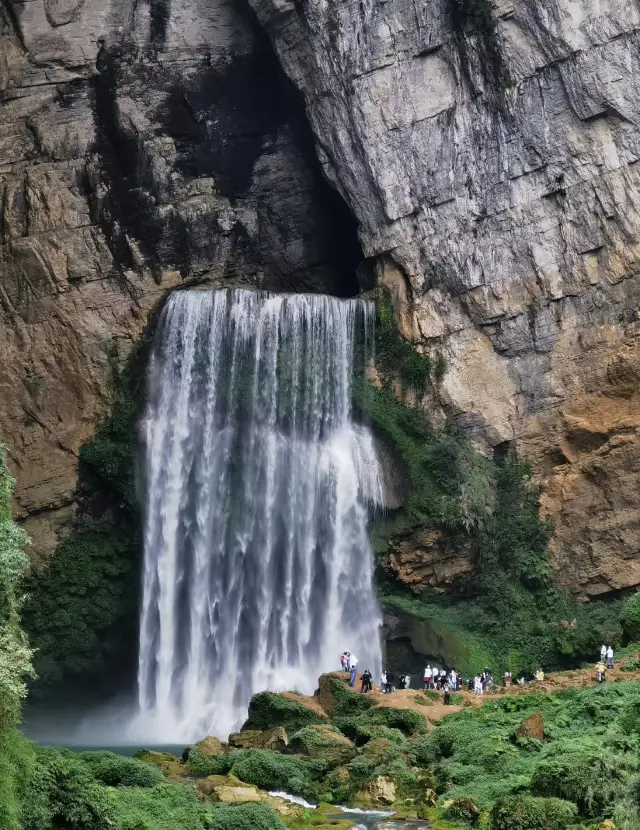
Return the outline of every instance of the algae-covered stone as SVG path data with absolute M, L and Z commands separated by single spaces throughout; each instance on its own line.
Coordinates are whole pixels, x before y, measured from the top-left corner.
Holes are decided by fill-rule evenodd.
M 135 753 L 133 757 L 138 760 L 151 764 L 157 767 L 169 778 L 180 778 L 186 776 L 186 768 L 178 758 L 169 753 L 163 752 L 159 752 L 146 749 L 142 749 Z
M 289 744 L 287 733 L 283 727 L 277 727 L 267 730 L 247 730 L 229 735 L 229 743 L 231 747 L 242 749 L 267 749 L 279 752 L 284 751 Z
M 263 801 L 261 795 L 256 788 L 244 786 L 218 786 L 214 788 L 213 793 L 219 802 L 237 804 L 255 802 L 255 803 Z
M 333 765 L 341 765 L 346 763 L 357 755 L 357 750 L 354 744 L 346 737 L 333 727 L 326 725 L 313 725 L 300 730 L 293 738 L 289 747 L 290 751 L 298 754 L 307 755 L 312 758 L 325 761 Z
M 481 812 L 479 808 L 471 798 L 464 797 L 462 798 L 453 800 L 444 811 L 447 818 L 450 818 L 461 823 L 473 826 L 479 822 Z
M 202 758 L 214 758 L 226 754 L 228 751 L 228 746 L 216 737 L 212 736 L 208 736 L 196 744 L 195 747 Z
M 385 776 L 377 776 L 365 784 L 363 788 L 357 793 L 356 800 L 362 802 L 369 802 L 375 804 L 392 804 L 396 801 L 397 793 L 396 785 L 392 779 Z

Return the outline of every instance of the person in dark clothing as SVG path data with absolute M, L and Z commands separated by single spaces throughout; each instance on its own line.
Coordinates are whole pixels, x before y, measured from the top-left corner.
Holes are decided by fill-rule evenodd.
M 361 678 L 361 692 L 366 693 L 372 690 L 372 676 L 369 670 L 366 668 Z
M 443 698 L 444 696 L 444 705 L 449 705 L 450 703 L 451 698 L 450 689 L 448 684 L 445 684 L 444 689 Z
M 393 673 L 389 671 L 387 671 L 387 693 L 391 693 L 393 690 L 394 678 L 395 680 Z

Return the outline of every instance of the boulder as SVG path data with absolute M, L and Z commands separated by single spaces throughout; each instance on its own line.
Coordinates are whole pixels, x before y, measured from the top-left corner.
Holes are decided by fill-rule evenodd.
M 338 766 L 346 763 L 357 755 L 357 750 L 354 744 L 345 736 L 333 727 L 326 725 L 314 725 L 302 729 L 293 737 L 289 746 L 289 751 L 296 754 L 307 755 L 312 758 L 325 761 L 332 765 Z
M 480 809 L 471 798 L 465 797 L 459 799 L 453 800 L 447 807 L 445 811 L 446 816 L 458 822 L 472 826 L 477 824 L 480 819 Z
M 544 739 L 544 726 L 541 712 L 536 712 L 523 720 L 520 725 L 513 734 L 514 739 L 532 738 L 542 742 Z
M 385 776 L 378 776 L 366 783 L 357 795 L 355 800 L 370 802 L 376 804 L 392 804 L 395 802 L 397 795 L 396 785 L 392 779 Z
M 185 767 L 178 758 L 168 753 L 144 749 L 140 749 L 133 757 L 137 759 L 153 765 L 159 768 L 168 778 L 173 779 L 183 777 L 187 774 Z
M 263 796 L 256 788 L 247 786 L 232 786 L 224 785 L 214 787 L 212 795 L 220 802 L 225 803 L 237 804 L 253 802 L 262 802 Z
M 229 746 L 240 749 L 267 749 L 279 752 L 283 751 L 288 747 L 289 742 L 286 730 L 282 727 L 277 727 L 267 730 L 247 730 L 229 735 Z
M 208 736 L 198 743 L 195 746 L 202 758 L 214 758 L 226 754 L 228 751 L 228 746 L 217 738 L 213 736 Z

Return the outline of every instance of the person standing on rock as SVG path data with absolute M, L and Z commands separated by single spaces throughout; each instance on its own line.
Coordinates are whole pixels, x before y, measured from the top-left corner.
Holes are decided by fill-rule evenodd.
M 372 676 L 369 670 L 365 669 L 361 679 L 361 692 L 366 693 L 372 690 Z
M 613 668 L 614 664 L 614 651 L 612 646 L 608 646 L 606 653 L 607 663 L 607 668 Z
M 350 686 L 353 688 L 355 685 L 357 671 L 356 669 L 357 663 L 357 659 L 354 655 L 350 655 L 349 661 L 350 681 Z
M 394 676 L 392 672 L 388 671 L 387 672 L 387 693 L 391 693 L 393 690 Z

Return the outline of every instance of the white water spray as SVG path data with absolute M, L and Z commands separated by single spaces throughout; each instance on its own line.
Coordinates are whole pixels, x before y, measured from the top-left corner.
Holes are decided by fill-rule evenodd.
M 267 295 L 249 290 L 176 292 L 169 300 L 161 318 L 150 369 L 150 400 L 145 419 L 147 504 L 138 678 L 140 714 L 133 729 L 147 740 L 162 742 L 192 741 L 208 733 L 225 737 L 242 723 L 250 697 L 255 691 L 294 689 L 311 694 L 320 673 L 337 668 L 340 652 L 349 648 L 376 677 L 380 667 L 379 610 L 372 587 L 372 555 L 367 535 L 368 508 L 382 503 L 382 486 L 371 434 L 351 419 L 351 385 L 357 341 L 362 366 L 372 343 L 372 304 L 317 295 Z

